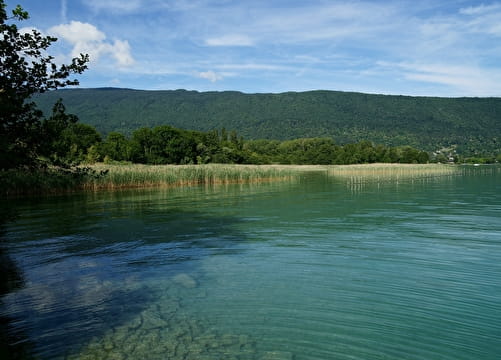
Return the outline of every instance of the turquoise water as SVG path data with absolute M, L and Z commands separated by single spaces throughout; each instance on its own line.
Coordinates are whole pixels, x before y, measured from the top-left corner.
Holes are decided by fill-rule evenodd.
M 307 174 L 297 182 L 91 194 L 4 203 L 0 245 L 3 270 L 1 308 L 3 345 L 13 358 L 60 359 L 433 359 L 499 359 L 501 348 L 501 178 L 500 167 L 470 167 L 459 175 L 385 182 L 365 181 L 354 183 L 321 174 Z

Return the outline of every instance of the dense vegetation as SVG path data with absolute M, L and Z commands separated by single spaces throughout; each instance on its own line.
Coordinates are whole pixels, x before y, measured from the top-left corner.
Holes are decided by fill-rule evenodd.
M 18 5 L 8 16 L 4 1 L 0 0 L 0 31 L 2 35 L 0 39 L 0 170 L 24 167 L 34 168 L 42 166 L 41 158 L 45 157 L 49 158 L 53 152 L 53 145 L 60 135 L 62 131 L 77 120 L 76 116 L 66 114 L 64 105 L 58 100 L 53 102 L 48 116 L 44 116 L 33 101 L 31 96 L 70 85 L 78 85 L 78 81 L 67 79 L 72 74 L 82 73 L 87 68 L 88 56 L 82 55 L 78 58 L 74 58 L 69 65 L 56 65 L 53 57 L 47 54 L 47 48 L 58 39 L 48 36 L 43 36 L 37 29 L 30 32 L 20 32 L 16 23 L 11 23 L 12 20 L 21 21 L 28 19 L 28 13 Z
M 235 130 L 247 139 L 267 139 L 288 140 L 300 138 L 332 138 L 338 145 L 368 141 L 387 146 L 410 146 L 428 151 L 449 148 L 455 149 L 458 154 L 466 156 L 494 156 L 501 153 L 501 98 L 444 98 L 374 95 L 355 93 L 327 91 L 293 92 L 278 94 L 245 94 L 237 92 L 201 92 L 180 90 L 172 91 L 143 91 L 126 89 L 105 88 L 101 89 L 73 89 L 46 93 L 35 101 L 47 112 L 55 100 L 61 97 L 70 112 L 77 114 L 82 122 L 94 126 L 104 135 L 117 131 L 129 136 L 138 128 L 170 125 L 177 128 L 204 131 L 223 128 Z
M 396 147 L 377 146 L 367 141 L 339 146 L 331 138 L 303 138 L 283 141 L 275 140 L 254 140 L 246 141 L 234 131 L 228 132 L 226 130 L 205 132 L 184 130 L 165 125 L 152 128 L 141 128 L 134 131 L 130 137 L 117 132 L 110 132 L 104 141 L 92 126 L 76 123 L 64 130 L 58 140 L 53 143 L 53 158 L 61 162 L 127 162 L 147 164 L 196 164 L 219 163 L 244 164 L 353 164 L 382 162 L 405 163 L 427 163 L 430 159 L 428 153 L 408 146 Z

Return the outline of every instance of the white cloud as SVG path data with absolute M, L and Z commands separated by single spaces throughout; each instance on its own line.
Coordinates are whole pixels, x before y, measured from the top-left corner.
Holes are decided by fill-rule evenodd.
M 209 71 L 201 72 L 197 73 L 198 77 L 209 80 L 210 81 L 214 83 L 215 82 L 223 79 L 223 76 L 220 74 L 213 72 L 215 71 L 210 70 Z
M 97 42 L 101 42 L 106 39 L 106 35 L 95 27 L 95 26 L 88 23 L 84 23 L 77 21 L 72 21 L 68 24 L 63 24 L 52 27 L 49 31 L 61 37 L 65 40 L 73 44 L 77 44 Z
M 113 55 L 113 56 L 117 61 L 118 65 L 123 66 L 130 66 L 135 62 L 131 54 L 131 50 L 128 41 L 115 40 L 113 45 L 109 45 L 109 50 Z
M 245 35 L 225 35 L 225 36 L 210 38 L 206 40 L 206 45 L 211 46 L 250 46 L 254 45 L 253 39 Z
M 42 31 L 35 27 L 23 27 L 18 30 L 20 34 L 25 34 L 27 33 L 31 34 L 34 30 L 42 34 L 42 36 L 44 35 Z
M 116 39 L 113 43 L 106 41 L 106 35 L 92 24 L 76 21 L 72 21 L 68 24 L 63 24 L 52 27 L 49 32 L 61 38 L 71 44 L 73 47 L 71 54 L 72 57 L 77 57 L 80 53 L 89 54 L 91 61 L 97 62 L 102 56 L 108 56 L 114 59 L 118 66 L 125 67 L 133 64 L 134 60 L 131 54 L 130 44 L 126 41 Z

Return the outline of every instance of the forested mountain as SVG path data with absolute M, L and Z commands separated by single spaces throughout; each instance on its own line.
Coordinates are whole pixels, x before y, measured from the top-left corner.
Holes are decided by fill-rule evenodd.
M 41 109 L 47 112 L 58 98 L 62 98 L 68 112 L 76 114 L 82 123 L 93 125 L 104 135 L 114 131 L 130 134 L 137 128 L 170 125 L 178 128 L 205 131 L 220 129 L 234 130 L 246 139 L 287 139 L 319 137 L 332 137 L 337 144 L 353 143 L 365 140 L 388 146 L 408 145 L 428 151 L 456 145 L 458 153 L 466 155 L 501 153 L 501 98 L 445 98 L 378 95 L 330 91 L 291 92 L 276 94 L 246 94 L 238 92 L 201 92 L 181 90 L 169 91 L 148 91 L 112 88 L 60 90 L 46 93 L 36 99 Z

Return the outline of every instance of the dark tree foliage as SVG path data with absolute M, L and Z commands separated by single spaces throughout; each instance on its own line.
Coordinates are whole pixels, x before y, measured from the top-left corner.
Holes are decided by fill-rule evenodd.
M 131 159 L 131 148 L 130 143 L 123 134 L 117 132 L 113 132 L 108 135 L 106 140 L 101 147 L 101 153 L 104 158 L 112 159 L 118 161 L 127 161 Z
M 54 163 L 61 163 L 69 164 L 73 163 L 92 162 L 99 160 L 99 157 L 92 157 L 91 153 L 95 147 L 101 143 L 101 136 L 94 127 L 85 124 L 77 123 L 69 124 L 61 131 L 59 136 L 48 145 L 50 159 Z
M 67 79 L 72 74 L 80 74 L 87 68 L 88 55 L 82 55 L 78 58 L 74 58 L 69 65 L 56 65 L 52 56 L 46 54 L 47 49 L 58 39 L 50 36 L 44 36 L 36 30 L 26 33 L 21 33 L 16 24 L 9 22 L 26 20 L 30 16 L 19 5 L 12 11 L 12 15 L 8 16 L 4 0 L 0 0 L 0 155 L 0 169 L 4 169 L 36 165 L 40 155 L 49 155 L 52 140 L 58 137 L 65 128 L 76 121 L 76 117 L 67 115 L 63 105 L 59 102 L 54 106 L 52 117 L 44 119 L 43 114 L 32 100 L 34 94 L 42 93 L 71 85 L 77 85 L 79 81 Z
M 105 141 L 99 145 L 99 158 L 109 161 L 127 161 L 146 164 L 195 164 L 218 163 L 247 164 L 318 164 L 322 165 L 337 164 L 355 164 L 380 162 L 407 163 L 426 163 L 430 161 L 428 153 L 408 146 L 402 147 L 388 147 L 381 145 L 375 145 L 368 141 L 337 146 L 331 138 L 303 138 L 285 141 L 271 140 L 255 140 L 245 141 L 234 131 L 230 132 L 213 130 L 206 132 L 188 131 L 165 125 L 152 128 L 140 128 L 133 133 L 132 137 L 128 138 L 117 132 L 110 133 Z

